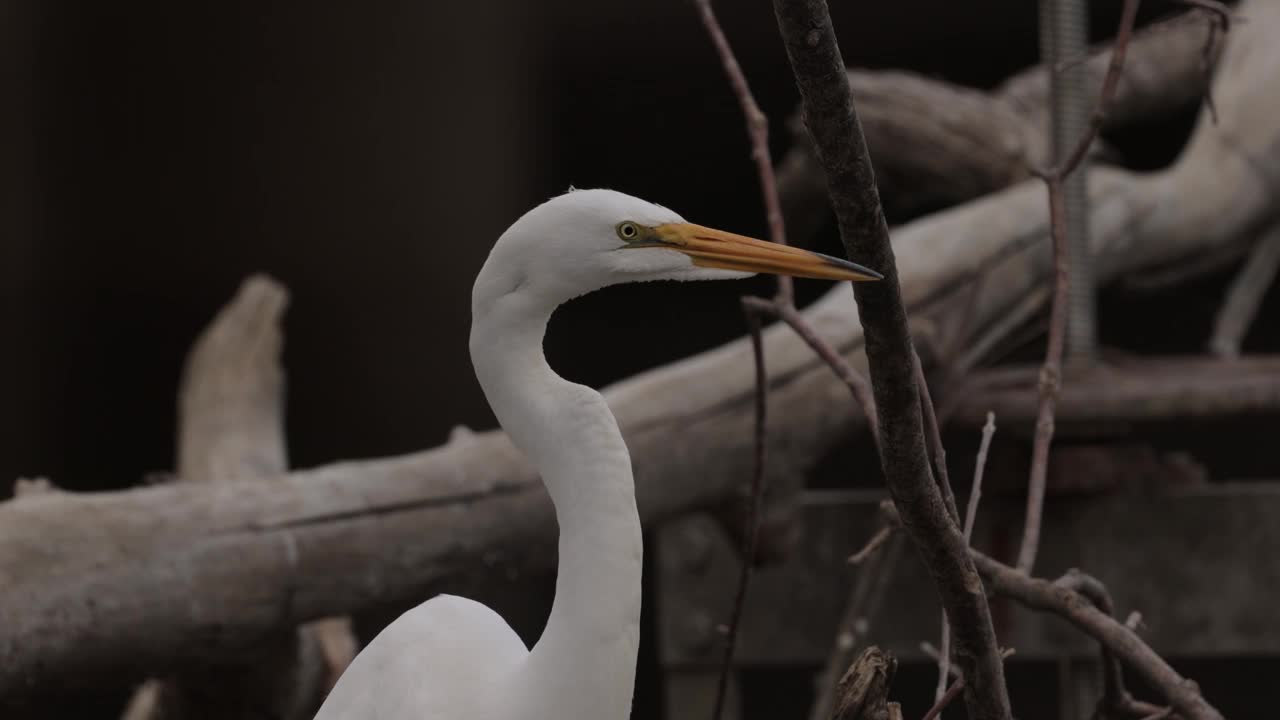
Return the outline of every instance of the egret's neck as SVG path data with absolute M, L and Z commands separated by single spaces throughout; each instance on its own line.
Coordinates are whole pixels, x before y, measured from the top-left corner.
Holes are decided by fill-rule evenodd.
M 560 529 L 558 574 L 553 608 L 544 633 L 529 657 L 530 680 L 544 698 L 579 698 L 584 705 L 577 717 L 590 717 L 594 720 L 622 720 L 629 716 L 638 643 L 641 598 L 642 540 L 629 456 L 615 420 L 602 397 L 592 389 L 566 381 L 553 372 L 546 361 L 541 344 L 553 307 L 516 293 L 475 310 L 471 340 L 472 358 L 480 383 L 500 423 L 513 441 L 535 464 L 552 499 Z

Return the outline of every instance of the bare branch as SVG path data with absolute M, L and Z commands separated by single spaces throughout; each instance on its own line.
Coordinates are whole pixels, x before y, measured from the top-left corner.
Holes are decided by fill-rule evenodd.
M 982 485 L 986 463 L 991 443 L 996 429 L 995 422 L 995 414 L 989 411 L 983 428 L 978 452 L 976 457 L 974 477 L 970 494 L 967 504 L 963 532 L 966 543 L 970 543 L 974 526 L 976 521 L 976 515 L 981 496 Z
M 771 241 L 781 244 L 787 244 L 785 225 L 777 187 L 777 182 L 768 144 L 769 125 L 767 116 L 761 111 L 755 100 L 745 76 L 713 11 L 710 0 L 693 0 L 716 49 L 743 112 L 752 149 L 751 154 L 756 164 Z M 794 294 L 792 278 L 785 276 L 777 276 L 778 300 L 789 303 Z
M 971 551 L 977 566 L 993 592 L 1010 597 L 1032 609 L 1058 614 L 1082 631 L 1095 638 L 1117 657 L 1139 673 L 1154 688 L 1161 692 L 1176 711 L 1188 720 L 1222 720 L 1222 715 L 1203 698 L 1196 683 L 1181 676 L 1132 631 L 1096 606 L 1067 584 L 1051 582 L 1032 577 L 992 559 L 977 551 Z
M 1061 371 L 1069 311 L 1070 257 L 1065 210 L 1064 181 L 1080 163 L 1099 132 L 1106 110 L 1117 88 L 1140 0 L 1125 0 L 1120 25 L 1113 47 L 1111 58 L 1089 127 L 1066 158 L 1050 171 L 1041 175 L 1048 188 L 1051 239 L 1053 247 L 1054 277 L 1047 351 L 1040 378 L 1040 401 L 1032 457 L 1024 531 L 1018 554 L 1017 568 L 1029 574 L 1034 566 L 1039 544 L 1050 447 L 1054 432 L 1054 412 L 1061 381 Z
M 913 368 L 913 349 L 894 256 L 869 157 L 825 0 L 774 0 L 775 13 L 801 97 L 804 118 L 826 176 L 841 235 L 849 255 L 883 273 L 885 279 L 876 283 L 854 283 L 854 294 L 867 339 L 866 350 L 881 429 L 882 465 L 893 499 L 934 580 L 956 632 L 962 668 L 968 680 L 966 702 L 972 720 L 1009 720 L 1010 707 L 987 600 L 965 547 L 961 533 L 929 471 L 919 393 Z
M 1098 717 L 1123 716 L 1144 716 L 1160 710 L 1156 705 L 1136 700 L 1126 689 L 1123 676 L 1123 669 L 1116 657 L 1104 643 L 1099 643 L 1104 683 L 1104 689 L 1098 705 Z M 1073 568 L 1053 583 L 1058 586 L 1070 589 L 1088 600 L 1102 613 L 1114 617 L 1114 604 L 1104 584 L 1096 578 Z M 1127 622 L 1125 627 L 1132 631 Z
M 894 528 L 887 526 L 883 526 L 875 533 L 859 551 L 849 557 L 847 561 L 849 565 L 862 565 L 870 557 L 878 551 L 893 536 Z
M 790 303 L 776 303 L 778 317 L 790 327 L 831 369 L 839 380 L 847 387 L 866 417 L 867 425 L 877 449 L 880 449 L 880 426 L 874 395 L 870 384 L 835 348 L 820 337 L 804 319 L 803 315 Z
M 941 716 L 942 711 L 959 696 L 964 686 L 964 680 L 962 677 L 954 682 L 943 692 L 939 694 L 933 706 L 924 715 L 921 720 L 933 720 Z
M 919 392 L 919 400 L 926 440 L 934 468 L 935 476 L 944 501 L 954 521 L 958 524 L 960 519 L 946 464 L 946 453 L 942 441 L 938 419 L 921 360 L 918 354 L 913 350 L 912 357 L 913 369 Z
M 1028 574 L 1033 569 L 1039 546 L 1050 446 L 1054 432 L 1054 411 L 1060 387 L 1061 364 L 1064 351 L 1068 312 L 1069 286 L 1069 251 L 1063 214 L 1064 198 L 1061 176 L 1054 176 L 1047 180 L 1050 187 L 1050 211 L 1052 231 L 1054 277 L 1046 358 L 1040 372 L 1039 383 L 1039 402 L 1028 487 L 1024 530 L 1018 553 L 1017 567 Z

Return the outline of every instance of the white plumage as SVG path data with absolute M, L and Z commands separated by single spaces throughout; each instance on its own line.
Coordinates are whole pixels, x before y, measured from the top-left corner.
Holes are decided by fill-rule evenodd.
M 850 280 L 878 279 L 874 272 L 845 261 L 690 224 L 668 209 L 609 190 L 577 190 L 550 200 L 525 214 L 499 238 L 478 276 L 473 290 L 470 350 L 477 377 L 501 425 L 539 471 L 554 504 L 560 530 L 557 586 L 551 613 L 542 636 L 531 650 L 491 609 L 465 598 L 443 595 L 424 602 L 386 627 L 357 657 L 341 677 L 317 715 L 318 720 L 622 720 L 630 714 L 639 636 L 643 547 L 628 451 L 603 397 L 593 389 L 563 380 L 548 366 L 541 347 L 546 325 L 557 305 L 610 284 L 659 279 L 695 280 L 737 278 L 761 271 Z

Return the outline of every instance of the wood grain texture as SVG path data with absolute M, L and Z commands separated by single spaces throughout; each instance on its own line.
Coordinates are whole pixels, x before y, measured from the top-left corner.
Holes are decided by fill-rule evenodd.
M 284 433 L 284 375 L 280 360 L 284 340 L 280 324 L 289 297 L 285 289 L 268 276 L 250 276 L 193 345 L 183 374 L 178 400 L 177 482 L 210 483 L 280 477 L 288 470 Z M 326 625 L 284 626 L 241 652 L 145 682 L 135 693 L 123 715 L 124 720 L 189 720 L 268 716 L 282 720 L 305 720 L 315 713 L 329 685 L 329 658 L 323 653 L 324 634 L 340 638 L 345 630 L 330 621 Z M 188 602 L 198 604 L 202 599 L 193 596 Z

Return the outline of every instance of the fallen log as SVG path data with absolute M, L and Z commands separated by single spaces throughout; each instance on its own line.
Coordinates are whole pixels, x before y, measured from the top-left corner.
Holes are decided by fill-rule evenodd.
M 1124 432 L 1134 424 L 1186 419 L 1225 418 L 1280 414 L 1280 356 L 1257 356 L 1231 359 L 1204 357 L 1181 357 L 1138 359 L 1117 363 L 1064 367 L 1062 390 L 1055 419 L 1059 433 L 1098 436 L 1116 430 Z M 980 428 L 988 411 L 995 412 L 1005 430 L 1028 435 L 1035 424 L 1039 368 L 1011 367 L 973 374 L 952 391 L 942 413 L 952 422 L 971 429 Z

